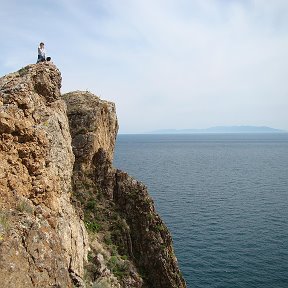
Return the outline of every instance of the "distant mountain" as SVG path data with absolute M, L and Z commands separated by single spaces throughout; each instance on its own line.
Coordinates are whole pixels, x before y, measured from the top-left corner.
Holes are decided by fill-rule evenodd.
M 164 129 L 152 131 L 149 133 L 156 134 L 183 134 L 204 133 L 283 133 L 288 132 L 283 130 L 282 130 L 264 126 L 214 126 L 216 127 L 212 127 L 203 129 Z

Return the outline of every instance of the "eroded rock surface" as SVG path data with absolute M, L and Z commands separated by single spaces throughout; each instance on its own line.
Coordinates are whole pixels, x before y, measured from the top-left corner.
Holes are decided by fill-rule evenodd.
M 81 284 L 84 274 L 84 261 L 87 256 L 88 247 L 86 229 L 76 213 L 70 201 L 71 191 L 71 179 L 74 161 L 65 103 L 60 98 L 61 76 L 59 71 L 53 64 L 43 63 L 28 66 L 14 73 L 8 75 L 0 79 L 0 206 L 0 228 L 2 226 L 0 252 L 0 276 L 2 287 L 72 287 L 72 282 Z
M 36 287 L 42 288 L 49 287 L 67 288 L 72 287 L 110 287 L 125 288 L 134 287 L 179 288 L 186 287 L 178 267 L 169 231 L 155 210 L 154 204 L 144 185 L 123 172 L 115 169 L 112 164 L 118 124 L 114 103 L 103 100 L 89 92 L 76 91 L 60 96 L 61 75 L 58 69 L 51 63 L 40 63 L 25 67 L 16 72 L 0 78 L 0 279 L 1 287 L 9 288 Z
M 70 125 L 73 147 L 75 155 L 79 152 L 79 143 L 81 143 L 81 152 L 76 159 L 74 167 L 74 191 L 77 199 L 84 205 L 84 217 L 88 223 L 96 223 L 100 225 L 103 233 L 110 236 L 109 240 L 116 246 L 118 255 L 127 257 L 134 266 L 130 268 L 128 275 L 122 277 L 121 287 L 173 287 L 177 288 L 186 287 L 185 282 L 181 275 L 173 249 L 171 236 L 167 228 L 155 210 L 154 204 L 147 191 L 146 186 L 137 181 L 124 172 L 115 169 L 112 165 L 115 141 L 118 127 L 114 103 L 101 100 L 96 96 L 88 92 L 75 91 L 64 95 L 67 106 L 68 116 Z M 81 183 L 89 183 L 90 195 L 87 199 L 87 188 L 85 193 Z M 90 203 L 95 203 L 92 211 L 88 213 L 87 208 Z M 140 276 L 144 279 L 143 283 L 138 280 Z M 98 215 L 105 215 L 104 220 Z M 130 275 L 135 276 L 133 281 Z M 131 285 L 126 281 L 134 283 Z

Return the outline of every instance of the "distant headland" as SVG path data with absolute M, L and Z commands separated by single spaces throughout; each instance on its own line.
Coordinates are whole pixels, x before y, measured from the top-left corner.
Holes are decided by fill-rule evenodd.
M 214 127 L 207 128 L 201 129 L 167 129 L 155 130 L 148 133 L 151 134 L 184 134 L 205 133 L 287 133 L 288 131 L 273 128 L 265 126 L 216 126 Z

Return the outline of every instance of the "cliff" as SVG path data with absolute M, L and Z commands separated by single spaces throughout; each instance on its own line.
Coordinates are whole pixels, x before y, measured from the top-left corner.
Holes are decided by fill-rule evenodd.
M 77 91 L 60 96 L 61 75 L 58 69 L 51 63 L 41 63 L 27 66 L 16 72 L 0 78 L 0 279 L 1 287 L 186 287 L 178 267 L 172 246 L 172 241 L 169 231 L 156 212 L 152 201 L 145 186 L 125 173 L 114 168 L 112 164 L 118 123 L 114 104 L 100 99 L 91 93 Z

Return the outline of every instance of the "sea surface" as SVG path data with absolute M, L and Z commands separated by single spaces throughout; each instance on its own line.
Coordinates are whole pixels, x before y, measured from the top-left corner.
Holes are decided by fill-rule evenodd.
M 118 135 L 115 154 L 114 166 L 125 171 L 147 185 L 149 193 L 153 197 L 158 212 L 172 233 L 175 251 L 179 264 L 189 288 L 227 288 L 288 288 L 288 134 L 282 134 L 203 134 L 181 135 Z

